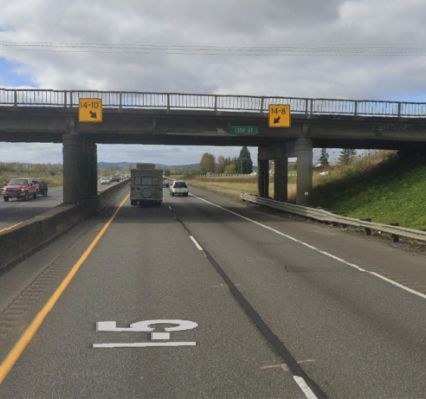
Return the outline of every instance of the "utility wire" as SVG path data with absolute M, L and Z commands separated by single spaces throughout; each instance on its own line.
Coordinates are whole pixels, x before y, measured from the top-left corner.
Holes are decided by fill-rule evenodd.
M 218 56 L 252 56 L 256 57 L 273 56 L 426 56 L 426 47 L 358 47 L 324 46 L 313 47 L 307 46 L 230 46 L 196 45 L 143 44 L 121 43 L 77 43 L 65 42 L 61 43 L 57 42 L 20 42 L 0 41 L 0 48 L 22 51 L 51 52 L 90 53 L 132 53 L 149 54 Z

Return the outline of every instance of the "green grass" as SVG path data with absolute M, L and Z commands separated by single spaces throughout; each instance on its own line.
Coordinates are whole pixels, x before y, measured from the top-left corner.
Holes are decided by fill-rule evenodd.
M 226 196 L 236 200 L 239 200 L 241 192 L 257 194 L 257 177 L 197 177 L 195 178 L 188 179 L 188 183 L 193 186 L 196 187 L 209 190 L 218 194 Z M 289 198 L 292 199 L 295 197 L 295 184 L 290 182 L 288 187 L 289 193 Z M 271 178 L 270 180 L 269 189 L 269 195 L 273 198 L 274 190 L 274 185 Z
M 320 183 L 314 188 L 310 201 L 311 205 L 327 209 L 339 214 L 361 219 L 371 218 L 374 222 L 387 223 L 398 223 L 403 226 L 419 229 L 426 229 L 426 160 L 400 159 L 388 154 L 383 156 L 361 159 L 346 167 L 332 173 L 325 181 Z

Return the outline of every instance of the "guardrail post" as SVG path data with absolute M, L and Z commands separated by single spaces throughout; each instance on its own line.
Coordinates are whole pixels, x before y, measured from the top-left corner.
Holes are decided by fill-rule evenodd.
M 67 91 L 64 91 L 64 108 L 67 108 Z
M 217 112 L 217 95 L 214 95 L 214 111 Z
M 371 228 L 367 227 L 364 227 L 364 230 L 367 236 L 370 236 L 371 234 Z M 372 220 L 371 218 L 367 218 L 365 219 L 360 219 L 360 220 L 368 222 L 371 222 Z
M 167 94 L 167 110 L 170 110 L 170 94 Z
M 392 234 L 392 239 L 394 243 L 398 243 L 399 241 L 400 236 L 397 234 Z M 399 226 L 399 223 L 392 223 L 389 225 L 394 226 Z
M 398 102 L 397 108 L 397 112 L 398 118 L 401 117 L 401 102 Z
M 120 91 L 119 96 L 119 108 L 121 112 L 122 109 L 122 94 Z
M 17 92 L 18 91 L 14 90 L 14 105 L 16 108 L 17 104 Z
M 310 99 L 310 111 L 309 116 L 310 118 L 313 114 L 313 99 Z
M 262 97 L 261 98 L 260 113 L 262 113 L 263 115 L 264 109 L 264 99 L 266 98 Z
M 306 117 L 309 117 L 309 99 L 305 99 L 305 111 Z
M 357 116 L 358 114 L 358 101 L 355 101 L 354 104 L 354 116 Z

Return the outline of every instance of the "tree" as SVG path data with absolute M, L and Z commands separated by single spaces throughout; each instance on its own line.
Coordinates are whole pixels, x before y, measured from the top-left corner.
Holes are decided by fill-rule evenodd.
M 166 176 L 170 176 L 171 172 L 170 169 L 165 169 L 164 174 Z
M 216 168 L 216 172 L 221 174 L 224 173 L 226 165 L 226 158 L 225 160 L 224 156 L 220 155 L 217 159 Z
M 228 164 L 225 168 L 224 173 L 227 174 L 235 174 L 236 172 L 236 165 L 232 163 L 230 164 Z
M 329 160 L 328 162 L 329 156 L 329 155 L 326 148 L 322 148 L 321 151 L 321 155 L 319 159 L 319 162 L 323 168 L 325 168 L 329 166 Z
M 243 146 L 240 152 L 237 163 L 237 172 L 240 173 L 244 174 L 248 174 L 252 173 L 253 169 L 253 162 L 252 162 L 250 153 L 247 147 L 248 146 Z
M 356 150 L 354 149 L 342 149 L 342 150 L 339 157 L 339 163 L 342 165 L 346 165 L 350 163 L 356 156 Z
M 214 173 L 215 169 L 215 158 L 213 154 L 208 153 L 204 153 L 201 158 L 200 165 L 201 173 L 205 174 L 206 173 Z

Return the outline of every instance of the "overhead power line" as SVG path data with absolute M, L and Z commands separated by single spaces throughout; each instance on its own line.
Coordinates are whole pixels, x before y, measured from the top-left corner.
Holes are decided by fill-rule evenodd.
M 256 57 L 273 56 L 426 56 L 426 47 L 382 47 L 378 46 L 372 47 L 317 46 L 226 46 L 204 45 L 185 45 L 151 44 L 113 43 L 97 43 L 47 42 L 20 42 L 0 41 L 0 47 L 17 51 L 54 52 L 87 53 L 129 53 L 150 54 L 215 56 L 252 56 Z

